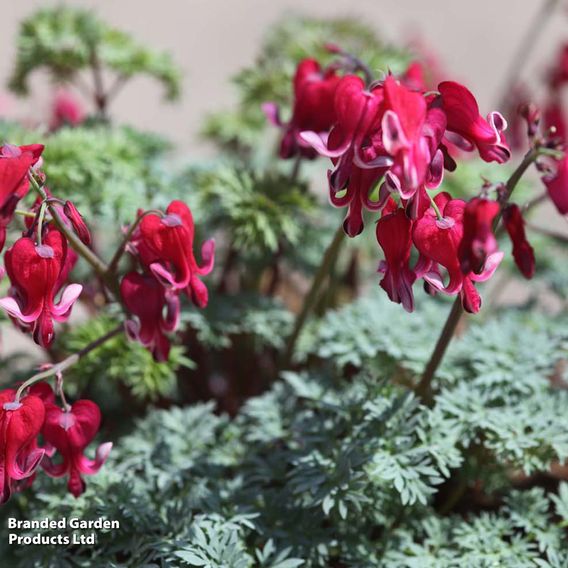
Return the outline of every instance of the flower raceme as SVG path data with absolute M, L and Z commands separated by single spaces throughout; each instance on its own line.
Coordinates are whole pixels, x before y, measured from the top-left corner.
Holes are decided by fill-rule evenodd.
M 45 238 L 41 244 L 28 237 L 19 238 L 5 254 L 5 267 L 11 282 L 10 296 L 0 299 L 0 306 L 12 317 L 25 328 L 31 329 L 35 342 L 44 347 L 50 346 L 54 338 L 53 321 L 63 322 L 68 319 L 73 305 L 82 291 L 82 286 L 78 284 L 71 284 L 65 287 L 58 302 L 56 297 L 64 283 L 70 269 L 67 243 L 62 233 L 53 229 L 48 231 Z
M 132 271 L 125 275 L 121 282 L 120 291 L 124 304 L 134 317 L 130 318 L 125 325 L 126 334 L 132 339 L 136 340 L 149 349 L 157 361 L 166 361 L 171 347 L 166 334 L 175 331 L 179 323 L 180 303 L 179 295 L 184 292 L 199 308 L 204 308 L 208 302 L 208 290 L 199 277 L 210 273 L 214 264 L 214 239 L 208 240 L 202 246 L 201 253 L 203 264 L 198 266 L 193 250 L 195 226 L 190 209 L 182 201 L 172 201 L 164 214 L 138 212 L 142 218 L 133 236 L 128 248 L 138 259 L 145 273 Z
M 381 81 L 367 84 L 357 75 L 348 72 L 336 81 L 333 99 L 333 114 L 326 105 L 321 117 L 327 122 L 331 115 L 334 119 L 328 131 L 319 127 L 305 128 L 297 136 L 321 155 L 330 158 L 333 166 L 328 172 L 329 195 L 332 206 L 348 208 L 343 227 L 348 236 L 354 237 L 364 230 L 364 210 L 383 212 L 377 224 L 376 236 L 385 258 L 378 268 L 383 275 L 380 284 L 392 301 L 400 303 L 410 312 L 414 304 L 412 286 L 417 279 L 423 278 L 430 290 L 460 295 L 465 308 L 473 313 L 479 310 L 481 301 L 474 284 L 491 276 L 504 255 L 498 251 L 492 225 L 501 208 L 499 202 L 479 197 L 468 203 L 440 193 L 433 201 L 429 192 L 439 187 L 445 170 L 455 170 L 456 163 L 451 154 L 456 149 L 470 151 L 476 149 L 482 160 L 502 164 L 510 158 L 510 150 L 503 133 L 507 126 L 502 114 L 493 112 L 483 119 L 473 94 L 464 86 L 452 81 L 440 82 L 437 91 L 425 92 L 421 69 L 414 63 L 400 80 L 389 74 Z M 413 246 L 418 253 L 418 262 L 411 268 L 410 262 Z M 338 73 L 342 69 L 339 63 L 333 67 Z M 297 70 L 301 76 L 304 63 Z
M 299 135 L 320 154 L 332 160 L 334 168 L 328 172 L 330 197 L 332 205 L 349 208 L 343 228 L 350 237 L 357 236 L 363 229 L 363 208 L 373 211 L 383 208 L 389 193 L 398 196 L 410 217 L 416 218 L 429 207 L 424 205 L 425 191 L 437 188 L 442 181 L 444 169 L 453 170 L 456 164 L 450 154 L 452 144 L 469 151 L 476 147 L 482 160 L 503 163 L 509 159 L 510 152 L 503 134 L 507 123 L 498 112 L 489 113 L 487 120 L 481 117 L 477 103 L 471 92 L 457 82 L 440 82 L 438 93 L 425 93 L 411 88 L 412 82 L 400 81 L 390 74 L 383 81 L 367 86 L 357 75 L 346 75 L 338 82 L 334 99 L 336 121 L 327 137 L 315 131 L 304 131 Z M 381 181 L 378 199 L 369 198 Z
M 86 488 L 81 474 L 90 475 L 97 473 L 107 459 L 112 447 L 112 443 L 104 443 L 97 449 L 94 461 L 88 458 L 83 453 L 99 431 L 101 420 L 100 410 L 96 404 L 88 400 L 79 400 L 65 410 L 55 404 L 55 396 L 50 386 L 44 382 L 39 382 L 30 387 L 20 400 L 16 402 L 16 390 L 10 389 L 0 392 L 0 504 L 6 502 L 14 491 L 19 491 L 31 485 L 40 466 L 51 477 L 60 477 L 69 474 L 68 489 L 77 498 Z M 45 447 L 38 446 L 38 437 L 41 433 Z M 55 458 L 58 451 L 61 459 Z

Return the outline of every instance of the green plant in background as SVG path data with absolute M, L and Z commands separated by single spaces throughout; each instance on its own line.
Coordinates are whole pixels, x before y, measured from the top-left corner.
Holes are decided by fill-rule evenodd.
M 181 80 L 179 71 L 168 54 L 155 52 L 148 49 L 125 33 L 106 24 L 89 11 L 70 7 L 59 7 L 40 10 L 22 23 L 18 40 L 16 61 L 9 85 L 15 93 L 23 95 L 28 94 L 30 77 L 37 69 L 45 69 L 56 83 L 73 83 L 91 98 L 99 114 L 104 117 L 109 103 L 128 80 L 137 75 L 146 75 L 155 79 L 163 85 L 166 98 L 173 101 L 179 97 Z M 112 83 L 108 86 L 104 84 L 106 71 L 112 73 Z M 84 75 L 88 72 L 91 76 L 88 81 Z

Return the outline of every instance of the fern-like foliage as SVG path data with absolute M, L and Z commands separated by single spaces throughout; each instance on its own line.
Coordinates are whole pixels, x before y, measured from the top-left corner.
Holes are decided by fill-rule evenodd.
M 39 69 L 46 69 L 56 82 L 65 82 L 77 79 L 78 74 L 87 69 L 100 67 L 113 72 L 120 81 L 141 74 L 154 78 L 163 85 L 167 99 L 174 100 L 180 95 L 180 73 L 167 53 L 156 53 L 134 40 L 127 34 L 110 26 L 99 19 L 92 13 L 83 9 L 61 6 L 55 8 L 47 8 L 34 13 L 31 17 L 22 22 L 18 39 L 16 61 L 9 84 L 11 89 L 18 94 L 27 94 L 29 87 L 29 79 L 33 72 Z
M 437 381 L 438 392 L 432 408 L 424 407 L 409 393 L 405 382 L 414 378 L 413 362 L 406 369 L 407 376 L 392 372 L 408 358 L 408 353 L 388 347 L 389 337 L 346 361 L 344 352 L 330 352 L 319 366 L 321 373 L 285 372 L 268 393 L 248 401 L 234 420 L 214 414 L 212 404 L 152 411 L 113 450 L 112 458 L 99 475 L 89 480 L 87 492 L 77 500 L 59 497 L 59 481 L 39 476 L 36 491 L 17 495 L 4 514 L 19 516 L 16 507 L 25 501 L 26 518 L 73 516 L 88 518 L 103 516 L 121 521 L 121 530 L 99 534 L 95 560 L 92 549 L 61 550 L 48 547 L 15 548 L 3 550 L 14 566 L 46 565 L 80 559 L 87 565 L 235 566 L 384 566 L 388 567 L 523 566 L 566 566 L 568 490 L 562 483 L 556 492 L 518 489 L 512 471 L 547 472 L 551 462 L 562 462 L 567 456 L 567 394 L 548 379 L 565 353 L 565 320 L 533 317 L 527 312 L 512 313 L 485 326 L 475 325 L 455 344 Z M 312 327 L 311 353 L 321 357 L 329 333 L 336 332 L 335 343 L 342 343 L 347 313 L 365 308 L 368 315 L 383 308 L 377 295 L 324 318 L 321 326 Z M 445 513 L 452 504 L 452 488 L 457 485 L 466 491 L 483 491 L 489 509 L 471 510 L 466 517 Z M 429 311 L 402 320 L 396 333 L 388 323 L 388 313 L 383 313 L 385 332 L 410 338 L 422 328 L 431 335 L 434 318 Z M 347 366 L 355 371 L 350 380 L 334 371 Z M 386 363 L 374 368 L 372 360 Z
M 117 388 L 124 387 L 138 401 L 154 400 L 160 397 L 175 397 L 176 385 L 176 371 L 182 366 L 191 368 L 193 364 L 184 354 L 184 349 L 180 346 L 173 346 L 168 361 L 163 363 L 155 362 L 150 352 L 137 342 L 130 341 L 121 333 L 103 344 L 97 351 L 86 356 L 66 374 L 66 388 L 72 394 L 84 393 L 87 389 L 99 393 L 99 397 L 120 406 L 121 400 L 100 395 L 116 392 Z M 105 315 L 76 327 L 62 335 L 58 348 L 67 353 L 73 353 L 104 335 L 117 326 L 118 321 Z
M 169 144 L 154 134 L 139 132 L 129 127 L 84 126 L 73 128 L 64 128 L 50 134 L 34 130 L 30 131 L 10 123 L 2 122 L 0 126 L 0 138 L 14 144 L 31 143 L 41 139 L 45 144 L 43 169 L 46 175 L 47 184 L 57 196 L 63 199 L 72 199 L 83 215 L 90 221 L 96 219 L 101 226 L 132 221 L 139 207 L 162 206 L 168 202 L 174 190 L 169 183 L 171 179 L 162 161 Z M 30 204 L 35 196 L 30 195 Z
M 209 219 L 210 226 L 226 230 L 233 246 L 245 253 L 263 253 L 276 251 L 280 242 L 295 246 L 303 236 L 302 230 L 308 214 L 314 211 L 315 199 L 307 192 L 307 183 L 290 180 L 288 175 L 272 171 L 258 171 L 227 165 L 211 170 L 207 169 L 195 170 L 188 174 L 189 182 L 194 187 L 199 199 L 199 209 L 205 212 Z

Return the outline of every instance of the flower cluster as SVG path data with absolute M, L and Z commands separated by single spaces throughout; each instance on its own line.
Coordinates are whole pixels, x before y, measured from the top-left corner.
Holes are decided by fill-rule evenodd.
M 409 312 L 414 308 L 413 283 L 423 278 L 427 292 L 460 295 L 465 309 L 476 313 L 482 304 L 474 283 L 490 278 L 504 255 L 498 251 L 494 230 L 498 219 L 505 214 L 505 226 L 513 242 L 514 258 L 525 276 L 530 277 L 534 271 L 534 256 L 525 236 L 523 219 L 519 209 L 509 205 L 504 186 L 484 187 L 478 196 L 467 202 L 439 190 L 445 170 L 452 171 L 457 167 L 456 158 L 467 152 L 476 151 L 482 160 L 502 164 L 509 160 L 511 152 L 504 134 L 507 124 L 500 112 L 492 112 L 485 118 L 481 116 L 475 96 L 464 86 L 452 81 L 439 82 L 436 91 L 426 91 L 421 64 L 413 63 L 399 79 L 389 74 L 382 81 L 366 82 L 357 74 L 350 72 L 338 78 L 340 64 L 332 65 L 329 70 L 310 75 L 312 97 L 306 97 L 301 86 L 305 68 L 320 69 L 314 61 L 308 60 L 299 65 L 294 85 L 294 107 L 292 119 L 285 129 L 282 144 L 292 137 L 299 148 L 310 147 L 320 155 L 331 159 L 333 166 L 328 172 L 330 202 L 335 206 L 348 208 L 343 227 L 348 236 L 355 237 L 364 230 L 364 210 L 381 212 L 376 228 L 377 240 L 384 253 L 384 260 L 380 263 L 381 285 L 392 301 L 399 303 Z M 314 118 L 322 108 L 320 123 Z M 309 121 L 318 125 L 315 129 L 308 126 Z M 308 115 L 311 120 L 298 119 Z
M 126 331 L 130 338 L 137 340 L 150 350 L 156 360 L 163 361 L 168 358 L 170 343 L 165 333 L 175 331 L 179 322 L 180 294 L 186 295 L 197 307 L 204 308 L 208 302 L 208 290 L 199 277 L 209 274 L 213 268 L 215 243 L 212 239 L 205 242 L 201 250 L 203 264 L 199 266 L 194 255 L 193 248 L 195 228 L 192 213 L 186 204 L 180 201 L 172 201 L 165 212 L 139 212 L 139 218 L 129 245 L 129 250 L 138 260 L 143 272 L 131 271 L 123 277 L 120 287 L 122 298 L 126 307 L 136 319 L 132 318 L 126 322 Z
M 28 389 L 21 397 L 12 389 L 0 391 L 0 503 L 6 502 L 14 491 L 19 491 L 31 485 L 39 467 L 52 477 L 68 476 L 68 489 L 76 498 L 84 492 L 86 486 L 81 474 L 90 475 L 96 473 L 106 461 L 112 447 L 112 442 L 104 443 L 97 449 L 94 461 L 83 454 L 99 431 L 101 419 L 100 410 L 96 404 L 88 400 L 79 400 L 69 407 L 65 402 L 65 408 L 58 407 L 55 396 L 50 386 L 44 382 L 39 382 Z M 39 442 L 40 435 L 43 442 L 43 447 Z
M 80 254 L 92 263 L 111 292 L 121 301 L 128 316 L 124 327 L 128 336 L 141 342 L 159 362 L 168 359 L 170 344 L 166 334 L 175 330 L 179 322 L 181 294 L 185 295 L 202 309 L 208 303 L 208 292 L 200 277 L 212 271 L 214 259 L 214 241 L 205 241 L 201 253 L 203 265 L 198 265 L 193 252 L 194 224 L 191 212 L 183 202 L 173 201 L 165 212 L 141 212 L 115 255 L 118 260 L 125 247 L 137 258 L 142 272 L 130 271 L 120 280 L 116 273 L 116 262 L 107 267 L 91 250 L 91 234 L 82 216 L 73 203 L 55 198 L 45 186 L 41 165 L 42 145 L 18 146 L 4 145 L 0 149 L 0 247 L 4 246 L 8 227 L 16 214 L 23 216 L 23 232 L 4 253 L 4 264 L 10 283 L 8 295 L 0 300 L 0 306 L 21 330 L 31 333 L 36 343 L 47 349 L 55 338 L 54 323 L 66 321 L 82 291 L 81 284 L 68 284 L 69 276 Z M 108 457 L 112 444 L 107 442 L 99 447 L 93 460 L 85 456 L 85 450 L 99 432 L 101 416 L 98 406 L 90 400 L 79 400 L 70 405 L 64 399 L 62 370 L 96 346 L 94 342 L 58 365 L 45 369 L 15 390 L 10 389 L 0 392 L 0 503 L 6 502 L 11 493 L 31 485 L 39 467 L 52 477 L 68 476 L 68 490 L 76 497 L 85 491 L 83 476 L 96 473 Z M 16 210 L 17 206 L 33 185 L 38 197 L 30 208 Z M 64 406 L 57 405 L 55 395 L 49 384 L 39 381 L 48 376 L 57 376 L 57 391 Z M 11 225 L 17 232 L 17 222 Z
M 0 299 L 0 305 L 23 331 L 31 332 L 35 342 L 44 347 L 50 346 L 54 338 L 54 321 L 62 322 L 68 319 L 72 307 L 82 291 L 82 286 L 78 284 L 66 285 L 68 277 L 77 259 L 77 255 L 70 248 L 66 238 L 52 220 L 44 222 L 45 209 L 48 201 L 38 200 L 28 214 L 32 216 L 32 222 L 27 218 L 26 229 L 21 237 L 5 252 L 4 263 L 11 285 L 8 296 Z M 0 194 L 2 199 L 0 229 L 0 246 L 4 246 L 7 226 L 12 220 L 18 203 L 29 192 L 31 168 L 40 168 L 43 145 L 19 146 L 4 145 L 0 150 Z M 60 218 L 77 232 L 80 239 L 90 241 L 89 232 L 79 213 L 72 203 L 68 202 L 56 208 L 61 212 Z

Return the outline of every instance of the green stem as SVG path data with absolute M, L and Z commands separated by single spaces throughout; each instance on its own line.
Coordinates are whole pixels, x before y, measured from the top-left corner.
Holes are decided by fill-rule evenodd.
M 37 241 L 40 246 L 42 243 L 42 234 L 43 224 L 47 207 L 47 201 L 43 201 L 41 204 L 38 216 L 37 227 Z
M 455 333 L 457 327 L 464 312 L 459 294 L 454 303 L 423 373 L 422 377 L 415 390 L 416 394 L 427 404 L 432 403 L 432 391 L 431 384 L 437 370 L 444 356 L 448 346 Z M 520 164 L 511 175 L 506 184 L 506 189 L 502 204 L 501 211 L 509 200 L 514 190 L 522 176 L 531 164 L 542 154 L 544 149 L 532 148 L 527 153 Z M 501 219 L 502 213 L 500 212 L 494 220 L 493 229 L 495 232 Z
M 296 318 L 294 327 L 292 332 L 288 339 L 284 360 L 286 367 L 291 361 L 294 350 L 297 340 L 310 312 L 311 312 L 315 305 L 322 285 L 328 275 L 338 256 L 345 233 L 341 224 L 336 232 L 332 241 L 324 254 L 323 260 L 318 269 L 315 275 L 310 288 L 305 298 L 301 309 Z
M 14 214 L 22 217 L 34 218 L 36 217 L 35 213 L 34 213 L 30 211 L 23 211 L 25 210 L 16 209 L 14 212 Z
M 109 289 L 115 294 L 117 298 L 120 298 L 119 286 L 117 279 L 108 274 L 108 268 L 105 262 L 100 259 L 93 251 L 84 244 L 74 232 L 66 224 L 61 217 L 57 209 L 52 203 L 48 202 L 47 207 L 53 220 L 56 224 L 58 228 L 65 236 L 73 249 L 86 261 L 90 264 L 95 271 L 103 280 Z M 29 178 L 33 190 L 43 199 L 47 201 L 48 197 L 45 191 L 38 183 L 31 172 Z
M 438 206 L 437 205 L 434 198 L 431 196 L 429 192 L 427 192 L 428 198 L 429 196 L 430 203 L 435 213 L 438 220 L 441 220 L 443 217 Z
M 119 325 L 86 346 L 77 352 L 71 355 L 62 361 L 43 371 L 36 374 L 22 384 L 18 389 L 16 393 L 15 402 L 19 402 L 24 391 L 33 384 L 39 381 L 62 373 L 67 369 L 78 362 L 83 357 L 113 337 L 121 333 L 124 325 L 120 324 Z

